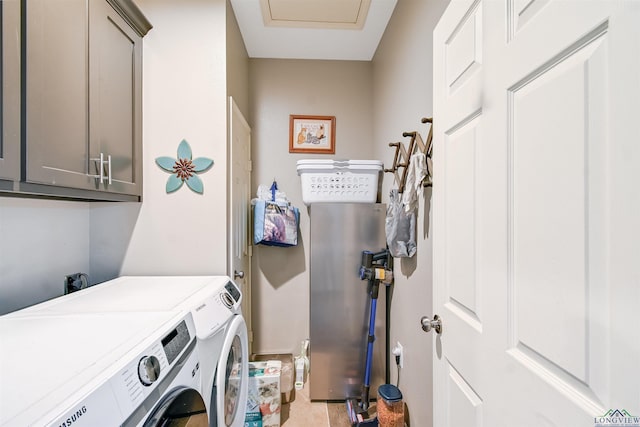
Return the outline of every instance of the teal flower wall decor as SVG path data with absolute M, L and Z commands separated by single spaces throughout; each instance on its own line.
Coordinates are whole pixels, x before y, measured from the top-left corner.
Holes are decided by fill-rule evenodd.
M 165 171 L 171 173 L 166 185 L 166 192 L 171 193 L 180 189 L 185 182 L 190 189 L 199 194 L 203 194 L 203 182 L 196 174 L 205 172 L 213 166 L 214 160 L 204 157 L 199 157 L 192 160 L 192 152 L 188 142 L 184 138 L 180 143 L 177 150 L 177 159 L 170 157 L 160 157 L 156 158 L 156 164 Z

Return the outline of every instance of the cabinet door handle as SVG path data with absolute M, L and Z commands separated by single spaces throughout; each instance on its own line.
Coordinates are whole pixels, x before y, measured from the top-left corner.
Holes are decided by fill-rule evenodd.
M 95 175 L 90 175 L 97 179 L 99 183 L 104 183 L 106 179 L 108 184 L 112 184 L 111 154 L 107 156 L 107 160 L 105 162 L 105 155 L 101 152 L 99 158 L 91 158 L 91 160 L 96 162 L 99 173 Z M 107 168 L 107 172 L 105 175 L 105 164 Z
M 104 173 L 104 154 L 100 152 L 100 157 L 98 158 L 91 158 L 90 160 L 96 162 L 96 166 L 97 168 L 98 174 L 94 175 L 89 175 L 97 179 L 99 183 L 103 183 L 105 178 Z
M 107 166 L 107 172 L 108 184 L 111 185 L 112 183 L 112 176 L 111 159 L 111 155 L 108 155 Z
M 100 154 L 99 161 L 99 166 L 98 164 L 99 170 L 99 183 L 103 183 L 104 181 L 104 153 L 101 152 Z

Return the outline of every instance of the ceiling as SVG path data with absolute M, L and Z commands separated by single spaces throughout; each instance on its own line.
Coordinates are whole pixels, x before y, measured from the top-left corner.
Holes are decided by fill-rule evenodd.
M 398 0 L 230 0 L 249 56 L 255 58 L 321 59 L 334 60 L 361 60 L 368 61 L 372 59 Z

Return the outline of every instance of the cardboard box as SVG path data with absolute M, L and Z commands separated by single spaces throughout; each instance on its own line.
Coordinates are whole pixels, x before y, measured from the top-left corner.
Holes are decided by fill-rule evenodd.
M 280 382 L 281 402 L 283 404 L 289 403 L 293 401 L 295 396 L 292 392 L 294 385 L 294 361 L 292 353 L 286 354 L 253 354 L 250 361 L 257 361 L 280 360 L 281 364 Z
M 261 414 L 258 412 L 253 412 L 249 413 L 249 411 L 246 415 L 245 420 L 244 427 L 263 427 Z
M 281 361 L 277 360 L 268 360 L 270 361 L 249 362 L 249 373 L 248 396 L 247 407 L 246 411 L 247 415 L 245 419 L 253 418 L 254 423 L 257 413 L 261 414 L 262 427 L 280 427 L 281 398 L 280 385 Z M 250 423 L 249 426 L 254 427 Z

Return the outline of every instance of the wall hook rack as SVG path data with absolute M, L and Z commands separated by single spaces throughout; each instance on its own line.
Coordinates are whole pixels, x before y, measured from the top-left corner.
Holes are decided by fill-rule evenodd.
M 425 154 L 427 167 L 427 175 L 423 181 L 423 186 L 426 187 L 432 186 L 432 162 L 431 158 L 432 152 L 433 124 L 433 118 L 422 118 L 420 122 L 424 124 L 428 123 L 431 124 L 427 138 L 426 143 L 423 140 L 419 132 L 415 131 L 409 132 L 403 132 L 402 136 L 411 138 L 409 142 L 409 147 L 407 150 L 402 142 L 397 142 L 389 143 L 389 147 L 395 147 L 395 151 L 393 163 L 391 168 L 385 168 L 383 172 L 393 173 L 398 186 L 398 192 L 403 193 L 410 164 L 411 156 L 417 152 Z M 401 175 L 398 171 L 399 168 L 402 168 Z

